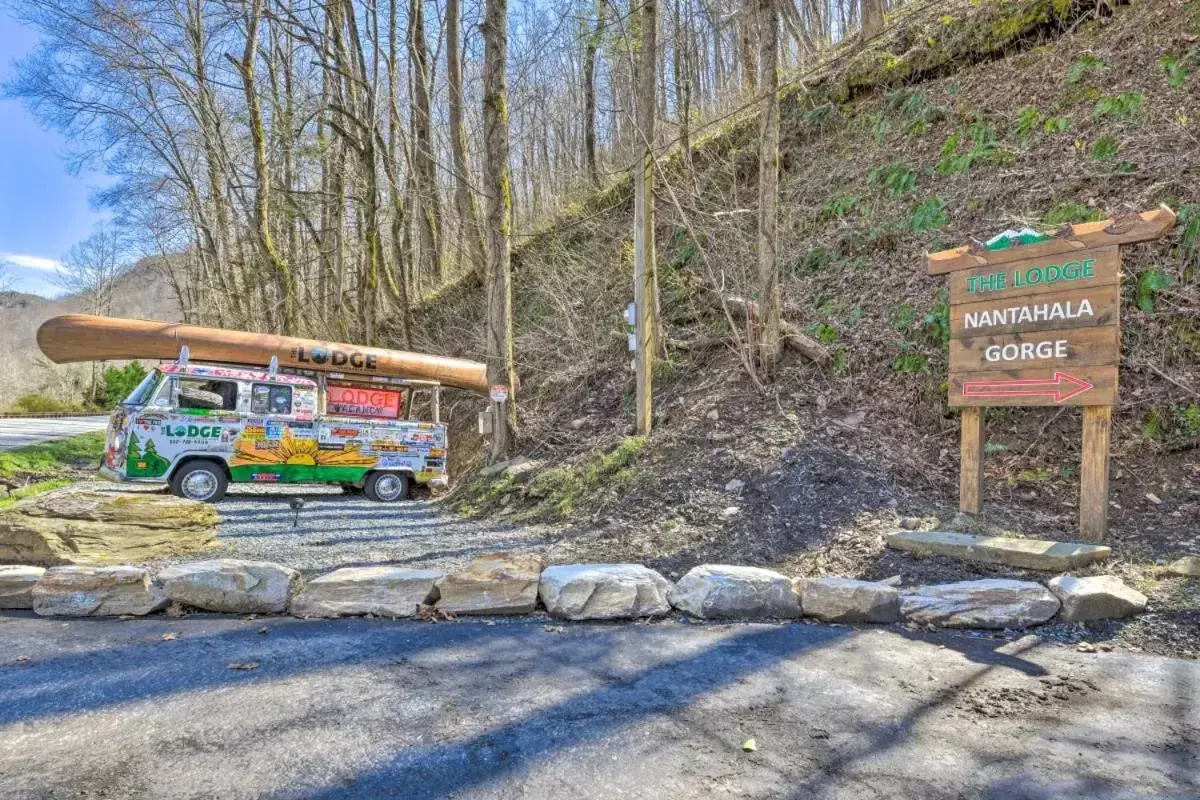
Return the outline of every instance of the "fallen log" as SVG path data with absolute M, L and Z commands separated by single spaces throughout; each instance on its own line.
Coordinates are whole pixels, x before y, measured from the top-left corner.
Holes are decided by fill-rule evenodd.
M 832 355 L 826 347 L 802 331 L 797 325 L 781 319 L 781 338 L 783 345 L 794 350 L 815 363 L 826 364 L 832 360 Z M 745 319 L 753 340 L 757 340 L 760 323 L 758 302 L 740 297 L 722 297 L 713 292 L 715 308 L 726 308 L 734 319 Z

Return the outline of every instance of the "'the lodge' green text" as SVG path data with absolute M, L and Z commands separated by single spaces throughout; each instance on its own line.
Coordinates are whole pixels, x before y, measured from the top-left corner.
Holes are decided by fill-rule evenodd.
M 1025 268 L 967 277 L 968 294 L 979 294 L 1031 287 L 1039 285 L 1073 281 L 1095 277 L 1095 259 L 1090 258 L 1079 261 L 1071 261 L 1060 265 L 1052 264 Z

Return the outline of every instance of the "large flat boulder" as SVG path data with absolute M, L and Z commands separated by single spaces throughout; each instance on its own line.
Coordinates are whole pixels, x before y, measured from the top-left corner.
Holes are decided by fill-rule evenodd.
M 674 608 L 692 616 L 711 619 L 730 618 L 794 618 L 801 615 L 799 596 L 795 590 L 791 579 L 777 572 L 761 568 L 725 565 L 703 565 L 694 568 L 684 575 L 670 591 L 669 600 Z
M 913 622 L 950 627 L 1001 629 L 1018 629 L 1046 622 L 1058 612 L 1061 603 L 1047 588 L 1036 582 L 1001 579 L 986 579 L 920 587 L 900 594 L 900 611 L 903 618 Z
M 21 565 L 0 566 L 0 609 L 29 609 L 33 608 L 32 588 L 46 571 L 41 567 Z
M 44 616 L 116 616 L 149 614 L 164 607 L 168 601 L 161 589 L 153 583 L 147 570 L 139 567 L 127 566 L 100 567 L 82 566 L 62 566 L 48 569 L 34 587 L 32 593 L 34 613 Z
M 386 566 L 341 568 L 307 582 L 301 592 L 292 599 L 290 610 L 293 615 L 300 617 L 329 617 L 367 615 L 398 618 L 416 616 L 418 605 L 434 603 L 439 595 L 434 584 L 448 573 L 434 569 L 416 569 Z
M 439 610 L 463 615 L 520 614 L 532 612 L 537 602 L 540 575 L 544 562 L 539 555 L 528 553 L 495 553 L 478 557 L 464 570 L 447 575 L 436 582 L 439 595 L 437 606 Z
M 635 564 L 581 564 L 548 567 L 540 574 L 539 595 L 544 606 L 553 615 L 573 620 L 596 619 L 636 618 L 668 614 L 671 608 L 667 595 L 672 584 L 657 572 L 644 566 Z
M 1059 572 L 1080 567 L 1106 559 L 1112 554 L 1108 546 L 1066 542 L 977 535 L 950 532 L 902 530 L 888 535 L 885 542 L 888 547 L 924 555 L 938 555 L 976 562 L 1002 564 L 1018 568 Z
M 292 593 L 299 583 L 299 571 L 269 562 L 248 561 L 235 559 L 219 559 L 172 566 L 161 570 L 156 577 L 169 600 L 207 611 L 233 613 L 281 613 L 286 610 Z
M 1127 617 L 1145 610 L 1148 600 L 1144 594 L 1128 586 L 1118 577 L 1107 575 L 1086 577 L 1060 576 L 1049 581 L 1049 589 L 1061 601 L 1060 619 L 1067 621 L 1084 621 Z
M 29 564 L 47 567 L 68 564 L 115 564 L 146 561 L 194 553 L 214 545 L 219 519 L 214 506 L 167 495 L 113 491 L 70 487 L 21 501 L 0 512 L 0 562 Z
M 1187 577 L 1200 577 L 1200 556 L 1183 556 L 1170 564 L 1164 569 L 1167 575 Z
M 801 604 L 804 614 L 828 622 L 851 623 L 869 622 L 886 623 L 895 621 L 899 615 L 899 591 L 895 588 L 881 583 L 842 578 L 816 578 L 804 580 Z

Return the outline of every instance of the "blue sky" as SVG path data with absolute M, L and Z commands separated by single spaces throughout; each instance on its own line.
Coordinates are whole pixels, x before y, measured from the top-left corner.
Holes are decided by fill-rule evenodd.
M 16 290 L 52 296 L 60 292 L 53 282 L 55 265 L 74 243 L 86 237 L 104 215 L 91 209 L 88 200 L 90 192 L 104 185 L 104 176 L 96 173 L 68 174 L 64 157 L 66 141 L 57 134 L 42 129 L 21 101 L 0 98 L 0 262 Z M 0 9 L 0 80 L 7 80 L 13 73 L 14 62 L 32 48 L 38 39 L 36 32 L 10 19 Z

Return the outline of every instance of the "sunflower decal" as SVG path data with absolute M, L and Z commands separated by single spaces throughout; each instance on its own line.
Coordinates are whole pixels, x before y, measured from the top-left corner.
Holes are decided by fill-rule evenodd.
M 359 445 L 349 446 L 339 451 L 321 450 L 314 439 L 293 439 L 290 430 L 285 430 L 282 438 L 278 440 L 278 446 L 271 449 L 258 449 L 256 440 L 238 439 L 234 455 L 229 462 L 231 467 L 242 466 L 268 466 L 281 465 L 331 467 L 371 467 L 377 463 L 377 457 L 361 454 Z

